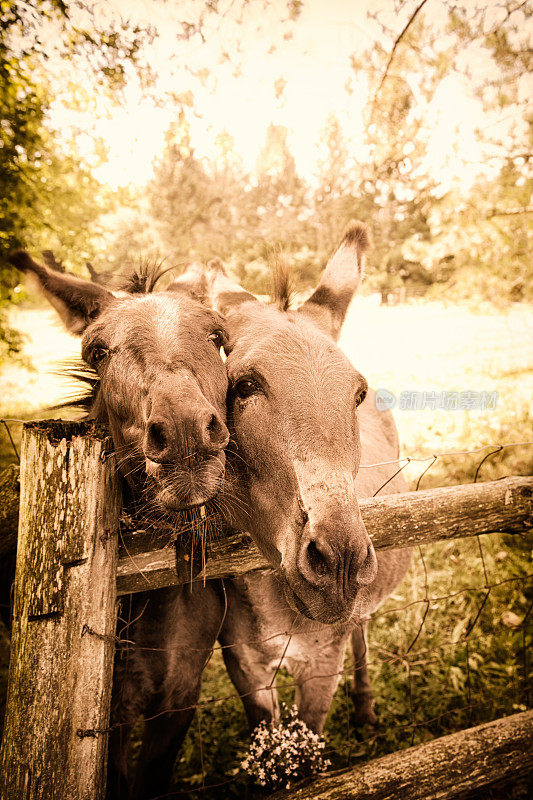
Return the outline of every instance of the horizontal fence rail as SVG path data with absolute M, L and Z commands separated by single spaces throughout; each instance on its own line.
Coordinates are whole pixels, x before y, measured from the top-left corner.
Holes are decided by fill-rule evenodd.
M 499 532 L 515 533 L 533 525 L 533 477 L 510 477 L 498 481 L 403 493 L 359 501 L 361 513 L 371 539 L 376 549 L 403 548 L 429 542 Z M 119 548 L 119 562 L 117 574 L 117 589 L 119 594 L 166 586 L 178 582 L 175 571 L 175 552 L 172 546 L 136 554 L 136 537 L 142 535 L 134 532 L 125 537 Z M 213 542 L 206 566 L 195 580 L 225 577 L 242 574 L 257 569 L 268 568 L 269 564 L 261 554 L 248 534 L 235 532 Z
M 472 792 L 503 782 L 511 778 L 526 777 L 533 772 L 533 711 L 527 711 L 448 735 L 374 760 L 363 766 L 328 774 L 310 781 L 300 788 L 276 793 L 273 797 L 277 800 L 363 800 L 383 800 L 400 796 L 412 800 L 429 800 L 437 797 L 441 800 L 458 800 L 472 796 Z
M 363 519 L 376 549 L 404 548 L 435 541 L 501 532 L 516 533 L 533 526 L 533 477 L 509 477 L 502 480 L 396 494 L 361 500 L 359 504 Z M 132 531 L 120 537 L 117 576 L 117 591 L 119 595 L 174 585 L 180 582 L 176 573 L 176 555 L 173 543 L 163 547 L 150 544 L 150 536 L 144 531 Z M 201 580 L 239 575 L 254 570 L 270 567 L 247 533 L 233 531 L 213 540 L 205 568 L 194 579 Z M 16 535 L 18 496 L 16 489 L 16 467 L 11 467 L 0 474 L 0 493 L 4 485 L 4 513 L 6 529 L 0 546 L 6 549 L 6 531 L 13 545 Z

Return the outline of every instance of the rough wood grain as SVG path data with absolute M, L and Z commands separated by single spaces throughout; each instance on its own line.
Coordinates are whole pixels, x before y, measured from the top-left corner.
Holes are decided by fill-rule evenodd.
M 510 477 L 497 481 L 465 485 L 383 496 L 360 501 L 361 512 L 376 549 L 400 548 L 428 542 L 498 532 L 516 533 L 533 526 L 533 477 Z M 174 547 L 163 542 L 158 543 L 146 530 L 125 534 L 119 548 L 118 583 L 118 594 L 158 588 L 177 583 Z M 224 577 L 270 566 L 257 549 L 248 534 L 231 531 L 213 541 L 206 568 L 196 579 Z
M 0 558 L 11 551 L 16 548 L 16 542 L 18 526 L 19 506 L 20 491 L 19 482 L 19 467 L 16 465 L 11 465 L 0 471 Z
M 402 548 L 428 542 L 498 532 L 520 533 L 533 525 L 533 477 L 511 477 L 497 481 L 412 492 L 368 499 L 360 502 L 361 513 L 376 549 Z M 117 576 L 117 589 L 119 594 L 156 588 L 177 583 L 174 548 L 170 546 L 141 554 L 135 542 L 136 533 L 125 537 L 121 548 Z M 231 532 L 213 541 L 205 570 L 198 575 L 196 580 L 236 575 L 269 566 L 247 534 Z
M 533 773 L 533 711 L 527 711 L 439 738 L 427 743 L 376 759 L 363 766 L 324 775 L 308 782 L 295 789 L 276 793 L 273 797 L 277 800 L 397 800 L 401 798 L 408 800 L 462 800 L 474 791 Z
M 117 532 L 120 509 L 120 494 L 113 461 L 101 460 L 106 444 L 98 426 L 61 423 L 25 424 L 22 443 L 21 504 L 10 671 L 3 744 L 0 756 L 0 797 L 4 800 L 99 800 L 103 796 L 107 735 L 98 733 L 108 728 L 116 616 L 115 574 L 117 563 Z
M 176 557 L 174 547 L 170 546 L 144 553 L 138 553 L 134 555 L 135 547 L 130 548 L 130 541 L 129 537 L 118 551 L 120 555 L 117 572 L 117 591 L 119 595 L 178 584 L 175 561 Z M 205 569 L 193 579 L 198 581 L 241 574 L 258 569 L 266 569 L 270 566 L 258 550 L 247 533 L 231 531 L 211 543 L 209 556 Z
M 469 484 L 373 498 L 360 503 L 362 514 L 376 549 L 389 549 L 407 547 L 426 542 L 498 532 L 517 533 L 533 525 L 533 477 L 515 477 L 490 482 Z

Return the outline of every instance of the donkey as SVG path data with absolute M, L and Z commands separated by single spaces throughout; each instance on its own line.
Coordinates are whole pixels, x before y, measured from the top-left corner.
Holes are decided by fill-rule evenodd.
M 132 489 L 149 498 L 153 507 L 178 512 L 205 504 L 219 492 L 224 477 L 225 451 L 230 436 L 225 423 L 226 374 L 219 352 L 227 337 L 222 317 L 181 292 L 116 296 L 103 287 L 68 274 L 60 274 L 36 263 L 25 251 L 10 256 L 10 263 L 30 276 L 57 311 L 69 332 L 82 335 L 82 361 L 96 373 L 89 417 L 108 420 L 123 474 Z
M 150 293 L 160 273 L 134 274 L 128 288 L 136 294 L 124 293 L 118 297 L 99 285 L 65 273 L 58 273 L 36 263 L 28 254 L 21 252 L 11 255 L 10 262 L 29 276 L 58 312 L 68 330 L 82 336 L 82 364 L 74 374 L 90 385 L 81 401 L 89 416 L 109 423 L 119 464 L 130 500 L 153 517 L 164 517 L 166 528 L 174 526 L 177 541 L 196 519 L 210 522 L 225 480 L 225 448 L 230 437 L 225 423 L 227 376 L 219 351 L 228 338 L 222 317 L 182 291 Z M 158 780 L 148 777 L 152 771 L 167 773 L 157 754 L 171 752 L 170 770 L 180 741 L 186 733 L 198 699 L 202 672 L 220 629 L 222 602 L 219 586 L 194 583 L 182 589 L 159 590 L 130 598 L 119 626 L 119 635 L 127 634 L 131 619 L 141 615 L 143 623 L 138 646 L 157 646 L 150 659 L 150 679 L 140 681 L 133 697 L 127 697 L 130 670 L 136 671 L 127 651 L 117 650 L 113 689 L 108 784 L 110 797 L 129 797 L 124 736 L 140 714 L 159 715 L 157 747 L 155 753 L 147 722 L 147 747 L 141 756 L 138 793 L 141 797 L 159 794 Z M 172 671 L 172 685 L 166 688 L 163 676 L 170 671 L 165 654 L 170 651 L 179 668 Z M 188 709 L 167 719 L 163 712 L 177 705 Z M 168 620 L 182 620 L 182 625 L 169 625 Z M 163 791 L 169 779 L 163 778 Z
M 273 679 L 281 665 L 294 675 L 299 715 L 315 732 L 321 732 L 342 671 L 346 640 L 353 634 L 355 664 L 354 699 L 359 723 L 376 723 L 366 664 L 366 627 L 369 617 L 402 579 L 411 561 L 410 550 L 375 553 L 359 511 L 357 499 L 372 496 L 390 477 L 390 463 L 399 457 L 398 436 L 391 413 L 377 411 L 374 393 L 335 344 L 350 302 L 360 282 L 369 236 L 360 222 L 350 227 L 328 264 L 316 290 L 297 311 L 288 310 L 286 291 L 278 299 L 278 308 L 264 304 L 230 281 L 220 262 L 212 262 L 204 277 L 204 301 L 224 315 L 230 336 L 226 349 L 229 385 L 228 418 L 231 440 L 228 456 L 239 476 L 240 503 L 247 509 L 246 519 L 231 519 L 234 526 L 244 525 L 273 568 L 270 572 L 256 572 L 227 582 L 227 611 L 219 636 L 228 673 L 241 695 L 250 727 L 280 716 Z M 406 482 L 399 473 L 383 488 L 387 493 L 407 490 Z M 363 464 L 389 463 L 359 471 L 361 460 Z

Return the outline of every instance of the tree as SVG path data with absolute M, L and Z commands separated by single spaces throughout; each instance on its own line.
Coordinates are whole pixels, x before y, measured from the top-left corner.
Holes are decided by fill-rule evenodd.
M 524 23 L 529 13 L 524 2 L 508 0 L 489 10 L 486 4 L 461 5 L 446 1 L 447 19 L 424 16 L 426 0 L 398 4 L 399 16 L 387 18 L 380 12 L 370 14 L 376 25 L 376 43 L 351 61 L 357 76 L 369 87 L 364 144 L 369 157 L 361 165 L 353 202 L 337 201 L 336 211 L 342 216 L 358 215 L 371 221 L 376 234 L 368 283 L 385 292 L 405 284 L 420 291 L 436 282 L 450 282 L 457 271 L 470 274 L 485 269 L 485 279 L 476 281 L 481 290 L 491 282 L 490 272 L 500 264 L 500 291 L 515 296 L 524 291 L 526 270 L 525 253 L 531 209 L 530 198 L 531 121 L 522 79 L 531 65 L 531 51 L 527 44 Z M 487 117 L 487 129 L 500 131 L 495 138 L 480 130 L 479 143 L 490 160 L 492 174 L 480 174 L 469 199 L 462 191 L 440 187 L 427 159 L 431 132 L 428 118 L 431 102 L 443 78 L 454 72 L 483 100 Z M 456 173 L 460 176 L 463 159 L 459 138 L 454 156 Z M 482 47 L 485 69 L 474 71 L 470 64 L 478 64 Z M 472 242 L 480 242 L 479 257 L 473 255 Z M 511 108 L 514 129 L 504 124 Z M 524 124 L 515 124 L 519 110 L 523 112 Z
M 315 211 L 313 220 L 315 231 L 315 245 L 321 256 L 321 261 L 325 260 L 328 250 L 338 238 L 340 225 L 346 224 L 352 213 L 355 193 L 358 186 L 358 169 L 352 156 L 337 116 L 331 114 L 327 120 L 319 141 L 318 183 L 313 199 Z
M 423 45 L 430 37 L 423 17 L 415 11 L 421 7 L 419 3 L 389 50 L 382 44 L 392 33 L 381 24 L 381 43 L 352 58 L 354 73 L 369 86 L 368 100 L 364 112 L 366 125 L 362 150 L 368 155 L 359 165 L 351 202 L 342 207 L 347 220 L 355 215 L 369 222 L 374 234 L 374 245 L 370 261 L 367 285 L 384 293 L 408 284 L 415 291 L 422 290 L 435 279 L 437 273 L 420 262 L 410 250 L 410 244 L 429 241 L 431 237 L 430 218 L 441 201 L 439 188 L 427 160 L 430 131 L 427 118 L 429 104 L 446 71 L 447 61 L 443 53 L 435 53 L 430 46 Z
M 243 234 L 233 257 L 232 266 L 238 277 L 249 290 L 267 294 L 271 288 L 271 262 L 282 254 L 291 259 L 294 269 L 294 278 L 296 282 L 302 279 L 302 273 L 306 268 L 306 262 L 296 257 L 307 243 L 307 200 L 308 188 L 297 172 L 296 164 L 288 143 L 288 131 L 284 126 L 271 124 L 266 132 L 265 143 L 258 157 L 254 176 L 250 177 L 246 192 L 242 199 Z
M 167 132 L 165 149 L 154 165 L 154 177 L 148 188 L 151 219 L 149 225 L 155 226 L 159 234 L 162 251 L 173 263 L 182 264 L 191 259 L 207 260 L 216 256 L 226 260 L 238 278 L 248 289 L 262 293 L 268 292 L 270 280 L 270 259 L 281 251 L 290 254 L 300 251 L 305 244 L 305 226 L 301 217 L 305 204 L 307 188 L 297 173 L 295 162 L 287 143 L 287 130 L 279 126 L 271 126 L 267 133 L 265 145 L 258 159 L 256 175 L 246 175 L 234 151 L 232 139 L 226 132 L 218 136 L 215 160 L 198 159 L 192 146 L 186 111 L 182 108 L 176 121 Z M 306 264 L 300 260 L 300 270 L 296 269 L 296 277 L 305 272 Z
M 111 23 L 104 28 L 95 23 L 90 31 L 80 23 L 79 16 L 95 20 L 91 3 L 56 0 L 31 0 L 25 3 L 0 2 L 0 362 L 7 356 L 16 354 L 21 346 L 20 336 L 6 324 L 6 305 L 16 299 L 14 291 L 19 274 L 6 264 L 5 255 L 16 247 L 52 248 L 76 267 L 92 255 L 91 244 L 94 237 L 96 219 L 106 209 L 99 186 L 72 148 L 57 145 L 57 134 L 49 127 L 48 112 L 53 95 L 48 74 L 51 51 L 83 60 L 86 67 L 90 61 L 95 80 L 116 91 L 125 81 L 125 64 L 136 60 L 143 34 L 140 29 Z M 55 26 L 57 36 L 44 41 L 40 32 L 43 22 Z
M 445 200 L 441 209 L 441 219 L 433 245 L 434 251 L 454 253 L 453 273 L 448 276 L 447 295 L 452 298 L 470 301 L 484 298 L 500 306 L 510 301 L 530 300 L 533 296 L 530 255 L 533 242 L 533 230 L 531 224 L 531 212 L 525 210 L 531 198 L 532 180 L 523 177 L 523 163 L 516 165 L 516 159 L 509 158 L 494 178 L 480 177 L 474 185 L 469 196 L 465 198 L 453 194 Z
M 174 260 L 182 261 L 191 258 L 201 258 L 209 255 L 205 248 L 206 231 L 213 232 L 217 207 L 222 203 L 222 197 L 215 195 L 213 182 L 205 166 L 196 156 L 191 142 L 190 129 L 185 110 L 182 105 L 177 118 L 166 133 L 164 151 L 154 164 L 154 177 L 147 188 L 153 221 L 159 233 L 164 250 Z
M 491 123 L 478 133 L 491 166 L 498 170 L 492 178 L 480 177 L 472 191 L 471 199 L 462 206 L 462 222 L 471 246 L 460 253 L 457 262 L 459 273 L 455 279 L 456 289 L 463 294 L 475 291 L 496 301 L 530 299 L 532 295 L 530 252 L 533 235 L 531 225 L 533 209 L 531 198 L 533 183 L 533 118 L 528 81 L 533 67 L 533 56 L 527 24 L 532 15 L 531 6 L 519 0 L 508 0 L 499 6 L 497 15 L 488 19 L 485 7 L 452 6 L 450 10 L 450 28 L 457 37 L 459 47 L 467 49 L 475 45 L 481 48 L 488 66 L 477 76 L 464 67 L 465 76 L 472 81 Z M 472 240 L 479 243 L 473 254 L 471 245 Z

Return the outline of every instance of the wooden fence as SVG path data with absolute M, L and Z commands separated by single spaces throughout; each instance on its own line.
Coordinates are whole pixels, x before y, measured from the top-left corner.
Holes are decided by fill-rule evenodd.
M 174 547 L 143 530 L 118 537 L 121 508 L 119 483 L 107 431 L 94 423 L 52 422 L 26 423 L 23 433 L 20 479 L 20 507 L 9 686 L 0 763 L 0 799 L 5 800 L 97 800 L 104 795 L 106 745 L 112 677 L 117 595 L 177 584 Z M 376 549 L 406 547 L 431 541 L 498 532 L 518 533 L 533 524 L 533 478 L 514 477 L 492 482 L 385 496 L 360 502 L 361 512 Z M 490 784 L 512 773 L 533 771 L 533 712 L 526 712 L 374 761 L 362 768 L 325 776 L 289 795 L 295 798 L 382 798 L 400 776 L 423 788 L 406 792 L 412 798 L 433 796 L 417 778 L 429 772 L 439 781 L 437 763 L 445 757 L 447 770 L 457 771 L 478 741 L 485 768 L 476 771 L 468 765 L 469 789 Z M 246 533 L 234 533 L 213 543 L 205 568 L 195 580 L 241 574 L 268 566 Z M 2 500 L 0 558 L 16 543 L 18 484 L 15 468 L 0 474 L 0 496 Z M 454 785 L 441 797 L 462 797 L 459 778 Z

